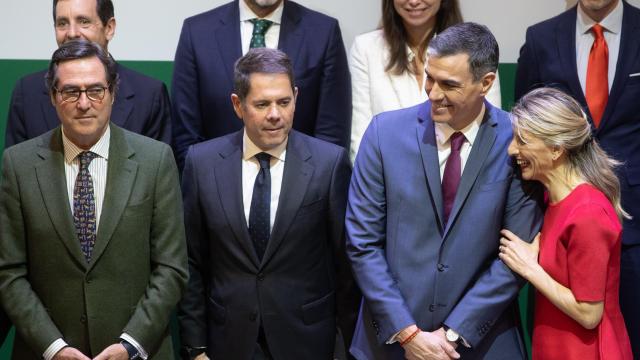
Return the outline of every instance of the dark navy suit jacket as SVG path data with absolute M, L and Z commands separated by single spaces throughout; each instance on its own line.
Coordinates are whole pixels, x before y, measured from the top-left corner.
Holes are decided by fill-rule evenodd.
M 146 76 L 118 64 L 120 81 L 116 94 L 111 116 L 111 122 L 128 130 L 169 144 L 171 139 L 171 110 L 168 93 L 164 83 Z M 38 136 L 61 125 L 45 84 L 45 70 L 22 77 L 17 83 L 13 91 L 8 118 L 5 139 L 5 148 Z
M 242 128 L 242 123 L 235 115 L 230 98 L 233 91 L 234 62 L 242 56 L 238 0 L 185 20 L 175 56 L 172 90 L 172 100 L 174 107 L 173 147 L 181 169 L 189 145 L 231 133 Z M 291 1 L 285 0 L 282 18 L 278 48 L 288 54 L 294 65 L 295 83 L 299 90 L 293 128 L 306 134 L 346 147 L 348 143 L 351 126 L 351 86 L 345 50 L 337 20 L 306 8 Z
M 189 150 L 183 175 L 183 189 L 190 272 L 189 284 L 179 310 L 182 343 L 190 348 L 206 346 L 210 359 L 252 360 L 260 323 L 274 359 L 324 360 L 332 358 L 336 336 L 336 325 L 340 326 L 346 345 L 350 342 L 360 297 L 354 282 L 344 248 L 344 218 L 350 166 L 346 150 L 339 147 L 294 131 L 289 134 L 279 203 L 270 238 L 262 262 L 258 259 L 248 231 L 242 199 L 242 131 L 193 145 Z
M 434 331 L 445 324 L 455 330 L 472 345 L 472 349 L 457 347 L 463 359 L 525 359 L 525 354 L 516 324 L 516 313 L 512 306 L 523 282 L 498 259 L 499 231 L 505 227 L 525 239 L 533 239 L 541 224 L 542 214 L 535 197 L 525 191 L 506 150 L 513 136 L 508 114 L 485 101 L 486 112 L 463 172 L 448 224 L 443 223 L 443 207 L 438 152 L 433 122 L 430 117 L 430 102 L 375 116 L 365 134 L 356 159 L 350 187 L 346 217 L 347 249 L 357 281 L 365 298 L 350 351 L 358 360 L 404 360 L 404 353 L 399 343 L 385 344 L 394 334 L 413 323 L 426 331 Z
M 600 126 L 594 129 L 594 134 L 607 153 L 624 163 L 619 173 L 621 187 L 623 208 L 632 215 L 633 220 L 624 220 L 623 243 L 627 245 L 640 244 L 640 60 L 640 10 L 623 1 L 624 8 L 619 53 L 614 81 L 610 91 L 609 98 Z M 571 95 L 582 104 L 585 111 L 589 115 L 585 97 L 578 79 L 575 48 L 575 31 L 577 12 L 575 7 L 557 16 L 530 27 L 527 31 L 526 40 L 520 52 L 516 81 L 516 100 L 532 89 L 541 86 L 550 86 L 558 88 Z

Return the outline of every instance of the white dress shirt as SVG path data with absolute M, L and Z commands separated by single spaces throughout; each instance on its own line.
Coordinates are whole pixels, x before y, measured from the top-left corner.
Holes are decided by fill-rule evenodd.
M 424 79 L 419 87 L 415 74 L 408 72 L 396 75 L 385 70 L 389 57 L 389 50 L 382 29 L 356 36 L 351 49 L 349 61 L 352 85 L 352 102 L 353 106 L 351 135 L 350 156 L 351 161 L 354 162 L 361 139 L 373 116 L 382 112 L 406 108 L 425 102 L 428 98 L 424 85 Z M 489 102 L 497 107 L 501 107 L 500 83 L 498 73 L 486 97 Z M 409 47 L 408 57 L 411 61 L 414 56 Z
M 447 160 L 451 152 L 451 145 L 450 138 L 454 132 L 458 131 L 462 132 L 466 139 L 462 146 L 460 151 L 461 163 L 461 174 L 462 174 L 476 138 L 486 110 L 483 103 L 483 106 L 479 114 L 471 123 L 461 130 L 456 130 L 450 127 L 448 124 L 438 123 L 435 124 L 435 133 L 437 142 L 440 176 L 441 181 L 442 181 Z
M 576 60 L 578 76 L 584 94 L 586 94 L 586 80 L 589 56 L 595 37 L 590 28 L 597 23 L 589 17 L 578 4 L 577 9 L 576 34 Z M 619 52 L 623 13 L 623 6 L 622 1 L 619 1 L 616 7 L 599 23 L 603 28 L 604 37 L 607 44 L 609 57 L 608 66 L 608 87 L 610 92 L 615 76 L 618 56 Z
M 250 210 L 255 180 L 260 170 L 260 165 L 255 155 L 262 152 L 268 153 L 272 156 L 270 164 L 271 186 L 270 219 L 270 229 L 273 229 L 280 196 L 285 162 L 287 141 L 268 151 L 263 151 L 254 144 L 248 136 L 245 129 L 243 137 L 242 176 L 243 205 L 246 223 L 248 228 L 249 224 Z
M 240 29 L 242 48 L 242 55 L 246 54 L 249 50 L 254 24 L 249 20 L 259 18 L 248 6 L 245 2 L 245 0 L 239 0 Z M 274 11 L 262 19 L 268 20 L 273 22 L 265 34 L 265 44 L 267 48 L 277 49 L 278 46 L 284 0 Z
M 96 218 L 96 232 L 98 230 L 106 186 L 110 140 L 110 127 L 107 127 L 106 131 L 98 141 L 88 150 L 98 155 L 90 163 L 88 169 L 93 182 Z M 73 194 L 76 180 L 79 170 L 79 160 L 78 155 L 85 150 L 81 149 L 76 145 L 65 135 L 63 126 L 62 131 L 62 137 L 64 156 L 64 166 L 69 202 L 72 213 L 74 209 L 73 202 Z M 58 338 L 48 346 L 43 355 L 44 360 L 50 360 L 61 350 L 65 347 L 69 346 L 62 338 Z M 130 335 L 123 333 L 120 338 L 127 341 L 135 347 L 143 360 L 147 359 L 148 355 L 142 346 L 134 339 Z

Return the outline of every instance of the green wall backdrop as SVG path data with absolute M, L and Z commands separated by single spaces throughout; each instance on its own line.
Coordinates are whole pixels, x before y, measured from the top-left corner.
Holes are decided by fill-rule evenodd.
M 18 79 L 27 74 L 47 68 L 48 60 L 0 60 L 0 135 L 0 154 L 4 148 L 4 137 L 12 89 Z M 169 88 L 170 86 L 173 65 L 171 61 L 119 61 L 124 65 L 165 82 Z M 516 64 L 506 63 L 500 65 L 499 69 L 503 108 L 508 111 L 513 105 L 514 80 L 515 76 Z M 526 348 L 530 350 L 530 332 L 532 321 L 530 305 L 532 293 L 527 285 L 521 292 L 519 299 Z M 10 359 L 13 330 L 4 345 L 0 347 L 0 360 Z M 175 321 L 172 325 L 175 333 L 176 329 Z

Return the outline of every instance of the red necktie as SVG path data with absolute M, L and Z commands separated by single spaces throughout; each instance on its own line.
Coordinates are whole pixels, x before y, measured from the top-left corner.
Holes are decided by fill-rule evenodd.
M 460 151 L 465 139 L 464 135 L 460 132 L 456 132 L 450 136 L 451 152 L 446 163 L 443 176 L 442 185 L 444 212 L 444 223 L 447 224 L 448 220 L 455 198 L 457 190 L 461 177 L 461 160 Z
M 608 99 L 608 47 L 603 35 L 603 29 L 601 25 L 597 24 L 590 29 L 593 31 L 595 39 L 590 51 L 587 71 L 586 84 L 586 100 L 595 126 L 599 127 Z

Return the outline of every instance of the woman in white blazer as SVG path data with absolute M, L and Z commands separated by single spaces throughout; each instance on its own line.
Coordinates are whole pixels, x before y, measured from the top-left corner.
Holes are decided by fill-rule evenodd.
M 404 108 L 416 105 L 428 99 L 424 85 L 424 65 L 427 47 L 431 38 L 448 27 L 463 21 L 457 0 L 382 0 L 382 24 L 380 29 L 357 36 L 351 48 L 349 65 L 351 73 L 353 105 L 350 156 L 353 163 L 362 137 L 373 116 L 381 112 Z M 501 106 L 499 79 L 498 76 L 487 96 L 488 100 L 497 107 Z

